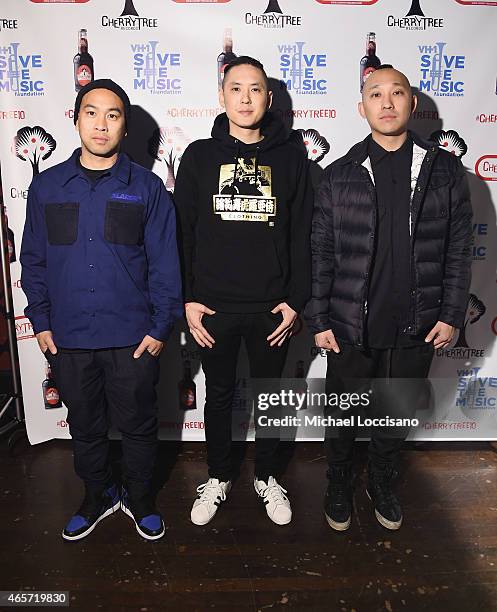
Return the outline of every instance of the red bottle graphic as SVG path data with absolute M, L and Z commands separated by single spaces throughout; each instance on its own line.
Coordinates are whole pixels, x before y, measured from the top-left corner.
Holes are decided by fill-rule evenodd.
M 61 408 L 62 404 L 57 386 L 52 374 L 50 365 L 47 360 L 46 367 L 46 378 L 42 384 L 42 388 L 44 401 L 44 405 L 46 409 L 50 409 Z
M 366 55 L 360 59 L 360 91 L 362 92 L 366 79 L 381 65 L 381 61 L 376 55 L 376 36 L 374 32 L 370 32 L 367 36 L 366 47 Z
M 228 28 L 224 30 L 223 43 L 223 49 L 222 53 L 218 56 L 217 60 L 218 74 L 218 87 L 221 88 L 224 77 L 224 71 L 226 66 L 233 60 L 237 57 L 233 52 L 233 47 L 232 30 Z
M 88 46 L 87 29 L 80 29 L 78 35 L 78 52 L 75 56 L 73 61 L 74 65 L 74 72 L 75 90 L 78 91 L 83 87 L 94 80 L 94 65 L 92 56 L 88 53 Z
M 185 360 L 183 363 L 183 379 L 178 383 L 179 399 L 179 408 L 184 411 L 189 410 L 194 410 L 197 408 L 196 403 L 196 385 L 191 376 L 191 364 L 189 360 Z

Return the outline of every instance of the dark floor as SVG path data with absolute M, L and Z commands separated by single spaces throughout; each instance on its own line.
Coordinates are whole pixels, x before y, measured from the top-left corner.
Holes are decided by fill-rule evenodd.
M 204 528 L 190 524 L 189 513 L 196 486 L 205 479 L 204 444 L 161 443 L 161 463 L 166 481 L 157 499 L 168 526 L 167 536 L 158 543 L 143 542 L 130 519 L 120 512 L 103 521 L 87 539 L 73 543 L 63 542 L 59 531 L 80 502 L 81 486 L 73 474 L 70 442 L 55 441 L 32 447 L 21 441 L 9 454 L 5 442 L 0 442 L 0 501 L 3 514 L 0 565 L 0 590 L 70 590 L 71 610 L 134 610 L 146 612 L 160 610 L 300 610 L 366 612 L 381 610 L 489 612 L 497 609 L 497 453 L 486 443 L 448 444 L 433 443 L 406 450 L 398 490 L 404 509 L 405 523 L 399 532 L 389 532 L 377 524 L 360 480 L 355 495 L 356 510 L 350 531 L 343 534 L 334 533 L 325 522 L 322 511 L 325 465 L 321 443 L 299 443 L 284 480 L 293 504 L 294 518 L 290 526 L 278 527 L 267 518 L 252 489 L 253 445 L 249 446 L 239 480 L 214 520 Z M 360 446 L 360 460 L 364 460 L 364 446 Z

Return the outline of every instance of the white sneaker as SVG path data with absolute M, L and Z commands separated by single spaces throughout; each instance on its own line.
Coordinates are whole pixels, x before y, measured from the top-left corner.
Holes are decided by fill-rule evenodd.
M 292 515 L 291 506 L 288 498 L 284 495 L 287 491 L 281 487 L 273 476 L 270 476 L 267 483 L 254 477 L 254 487 L 257 493 L 262 499 L 265 505 L 267 514 L 272 521 L 279 525 L 285 525 L 291 522 Z
M 226 497 L 231 488 L 231 481 L 223 482 L 215 478 L 209 478 L 209 480 L 197 487 L 198 495 L 192 506 L 191 515 L 191 521 L 197 525 L 204 525 L 211 521 L 217 511 L 220 504 L 226 500 Z

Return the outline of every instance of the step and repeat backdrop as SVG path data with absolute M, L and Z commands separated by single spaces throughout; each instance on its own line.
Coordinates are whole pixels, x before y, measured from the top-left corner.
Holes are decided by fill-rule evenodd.
M 362 83 L 380 63 L 391 63 L 406 73 L 420 100 L 410 127 L 462 159 L 468 173 L 474 207 L 473 236 L 473 278 L 465 322 L 451 347 L 438 351 L 431 372 L 435 398 L 420 425 L 410 435 L 416 439 L 497 439 L 497 290 L 496 281 L 497 242 L 496 219 L 497 187 L 497 56 L 496 49 L 497 1 L 435 0 L 75 0 L 3 0 L 0 9 L 0 154 L 4 210 L 8 220 L 10 266 L 25 409 L 30 442 L 69 437 L 65 411 L 47 363 L 38 349 L 30 323 L 23 315 L 26 300 L 20 284 L 19 254 L 29 185 L 34 175 L 66 159 L 80 143 L 73 124 L 73 103 L 78 90 L 94 78 L 111 77 L 125 88 L 134 107 L 125 148 L 136 161 L 156 172 L 172 192 L 183 150 L 195 139 L 208 137 L 216 114 L 221 112 L 217 94 L 223 66 L 235 56 L 250 54 L 262 61 L 270 77 L 275 99 L 274 108 L 289 129 L 300 131 L 316 174 L 366 136 L 369 128 L 356 112 Z M 159 403 L 162 439 L 204 440 L 203 425 L 204 380 L 196 347 L 183 323 L 179 322 L 162 356 Z M 299 320 L 286 367 L 286 377 L 324 378 L 327 356 L 313 346 L 313 339 Z M 233 430 L 235 438 L 252 438 L 253 425 L 246 359 L 242 353 L 233 408 Z

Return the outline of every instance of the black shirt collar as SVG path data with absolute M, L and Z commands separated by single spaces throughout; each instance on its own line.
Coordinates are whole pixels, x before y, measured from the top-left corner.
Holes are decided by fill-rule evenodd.
M 368 154 L 373 164 L 377 163 L 389 155 L 393 157 L 394 156 L 402 160 L 411 159 L 412 157 L 412 148 L 413 142 L 411 136 L 408 134 L 407 138 L 400 148 L 394 151 L 387 151 L 372 138 L 369 139 Z

